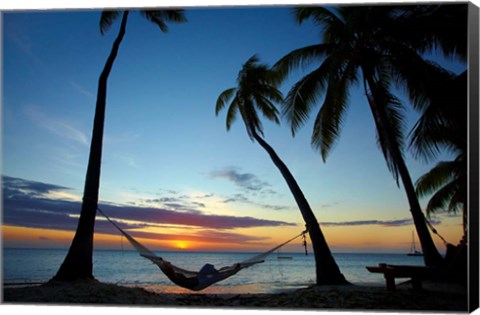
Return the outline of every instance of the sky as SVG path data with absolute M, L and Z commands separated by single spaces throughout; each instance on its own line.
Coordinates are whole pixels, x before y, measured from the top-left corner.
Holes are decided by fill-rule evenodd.
M 189 22 L 182 24 L 169 24 L 169 33 L 164 33 L 137 12 L 130 13 L 126 34 L 109 78 L 100 193 L 100 208 L 149 248 L 156 250 L 227 251 L 261 251 L 272 247 L 300 233 L 305 228 L 300 213 L 285 182 L 265 151 L 250 140 L 241 121 L 236 121 L 230 131 L 226 132 L 224 111 L 215 117 L 216 98 L 226 89 L 235 86 L 238 70 L 252 55 L 257 54 L 262 62 L 271 65 L 292 50 L 320 42 L 319 28 L 311 23 L 297 24 L 289 7 L 188 8 L 185 13 Z M 100 10 L 19 11 L 3 13 L 2 45 L 3 53 L 2 142 L 3 246 L 29 248 L 68 248 L 78 219 L 88 157 L 98 78 L 119 27 L 119 20 L 102 36 L 99 30 Z M 333 252 L 408 252 L 414 230 L 405 193 L 390 174 L 376 143 L 373 121 L 362 90 L 356 87 L 350 94 L 351 104 L 340 139 L 325 163 L 310 144 L 311 120 L 293 138 L 285 120 L 280 126 L 264 121 L 265 137 L 294 175 L 311 206 Z M 102 217 L 97 216 L 95 246 L 100 249 L 119 249 L 126 244 L 115 229 Z M 437 229 L 449 242 L 457 243 L 462 234 L 461 217 L 440 213 L 431 219 Z M 407 151 L 406 161 L 413 179 L 417 179 L 434 165 L 414 160 Z M 467 67 L 431 54 L 431 58 L 457 73 Z M 298 71 L 281 85 L 283 94 L 305 73 Z M 407 129 L 411 128 L 418 117 L 406 104 Z M 299 240 L 287 246 L 283 251 L 303 251 Z M 444 251 L 443 242 L 433 236 L 439 250 Z M 421 199 L 424 207 L 428 199 Z

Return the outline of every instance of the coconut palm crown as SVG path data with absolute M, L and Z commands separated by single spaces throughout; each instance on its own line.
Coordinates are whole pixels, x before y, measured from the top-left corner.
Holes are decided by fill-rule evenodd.
M 425 108 L 429 103 L 427 90 L 431 90 L 432 77 L 442 72 L 442 68 L 436 64 L 423 58 L 421 54 L 441 44 L 445 53 L 462 56 L 461 41 L 455 42 L 452 37 L 430 25 L 422 32 L 422 27 L 425 23 L 442 20 L 431 12 L 439 12 L 445 15 L 449 10 L 431 6 L 428 10 L 420 6 L 339 6 L 337 7 L 299 7 L 294 9 L 294 14 L 299 24 L 311 18 L 316 25 L 321 27 L 322 43 L 294 50 L 277 62 L 274 67 L 283 77 L 300 67 L 313 66 L 313 70 L 293 85 L 286 97 L 283 107 L 283 113 L 290 124 L 293 135 L 308 120 L 314 108 L 320 103 L 320 109 L 315 117 L 311 143 L 314 148 L 319 150 L 324 161 L 340 137 L 346 112 L 351 104 L 349 94 L 352 87 L 361 86 L 365 93 L 368 105 L 373 117 L 377 133 L 377 142 L 384 156 L 388 168 L 399 184 L 400 178 L 405 190 L 414 222 L 424 254 L 425 264 L 430 265 L 441 265 L 443 261 L 434 244 L 428 229 L 408 170 L 404 160 L 404 106 L 392 92 L 395 87 L 405 88 L 416 109 Z M 443 22 L 459 23 L 460 13 Z
M 166 9 L 164 10 L 148 9 L 138 11 L 142 16 L 160 28 L 161 31 L 165 33 L 169 31 L 168 24 L 166 23 L 182 23 L 187 21 L 183 10 L 177 9 Z M 100 23 L 100 31 L 102 36 L 120 16 L 123 11 L 113 10 L 105 10 L 101 12 Z M 122 14 L 128 14 L 129 10 L 125 10 Z
M 239 112 L 246 127 L 249 137 L 253 140 L 253 131 L 260 133 L 263 137 L 263 128 L 262 123 L 257 113 L 259 111 L 269 120 L 279 124 L 278 111 L 274 103 L 279 103 L 283 102 L 283 96 L 276 86 L 279 81 L 278 74 L 272 71 L 265 64 L 258 64 L 259 60 L 258 56 L 254 55 L 244 64 L 237 78 L 237 87 L 231 88 L 224 91 L 218 98 L 215 110 L 216 115 L 230 102 L 226 119 L 226 127 L 228 131 L 236 119 Z

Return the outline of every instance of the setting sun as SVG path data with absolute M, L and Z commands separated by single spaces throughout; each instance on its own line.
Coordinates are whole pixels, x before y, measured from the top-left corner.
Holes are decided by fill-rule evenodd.
M 176 248 L 181 249 L 186 249 L 190 246 L 189 245 L 187 242 L 183 241 L 179 241 L 177 242 L 176 243 Z

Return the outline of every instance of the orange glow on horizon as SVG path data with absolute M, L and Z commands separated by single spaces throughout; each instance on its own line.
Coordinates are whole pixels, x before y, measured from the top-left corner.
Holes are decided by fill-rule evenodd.
M 2 225 L 2 235 L 4 246 L 5 247 L 34 248 L 67 248 L 71 241 L 74 235 L 72 231 L 51 230 L 45 229 L 39 229 L 23 227 Z
M 211 236 L 208 229 L 202 234 L 203 229 L 178 228 L 173 235 L 165 231 L 154 238 L 147 238 L 135 237 L 139 242 L 151 250 L 168 251 L 184 250 L 189 251 L 219 251 L 242 252 L 262 252 L 272 248 L 299 234 L 302 229 L 299 225 L 290 227 L 264 227 L 235 229 L 229 232 L 225 232 L 226 238 Z M 332 252 L 394 252 L 401 253 L 410 251 L 411 237 L 414 226 L 403 226 L 391 227 L 376 225 L 360 225 L 356 226 L 322 226 L 321 228 Z M 3 247 L 18 248 L 53 248 L 68 249 L 74 236 L 74 231 L 22 227 L 2 225 Z M 95 233 L 94 240 L 95 249 L 132 250 L 133 248 L 122 235 L 103 234 Z M 442 225 L 435 228 L 450 242 L 455 246 L 462 237 L 461 219 L 456 218 L 444 218 Z M 302 252 L 304 249 L 302 245 L 302 239 L 298 238 L 281 249 L 282 252 Z M 444 253 L 445 247 L 438 237 L 432 234 L 433 239 L 439 251 Z M 307 235 L 308 251 L 312 252 L 310 239 Z M 416 247 L 420 248 L 418 237 L 416 237 Z

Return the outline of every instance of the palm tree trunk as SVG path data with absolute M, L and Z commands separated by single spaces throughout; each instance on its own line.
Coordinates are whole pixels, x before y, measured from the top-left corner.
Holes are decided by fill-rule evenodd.
M 316 285 L 348 284 L 344 276 L 341 272 L 333 257 L 323 234 L 313 212 L 310 207 L 304 195 L 292 174 L 270 145 L 263 140 L 256 132 L 255 130 L 251 128 L 251 134 L 256 141 L 265 149 L 283 176 L 289 187 L 299 208 L 309 233 L 312 244 L 316 265 Z
M 93 244 L 95 220 L 98 203 L 103 139 L 107 89 L 107 81 L 119 49 L 120 44 L 125 34 L 126 26 L 128 15 L 128 11 L 124 11 L 119 32 L 114 42 L 112 49 L 99 78 L 96 106 L 89 159 L 84 189 L 83 201 L 79 220 L 76 232 L 66 257 L 59 270 L 52 280 L 65 281 L 80 279 L 93 279 Z
M 422 249 L 424 260 L 426 266 L 441 266 L 444 262 L 434 243 L 425 221 L 425 218 L 420 206 L 411 177 L 407 168 L 403 157 L 398 146 L 394 144 L 393 130 L 388 121 L 384 107 L 382 107 L 379 96 L 377 92 L 377 85 L 370 71 L 363 69 L 364 79 L 367 81 L 373 100 L 369 100 L 370 107 L 379 133 L 383 133 L 387 140 L 387 144 L 393 158 L 404 187 L 410 207 L 410 210 Z

